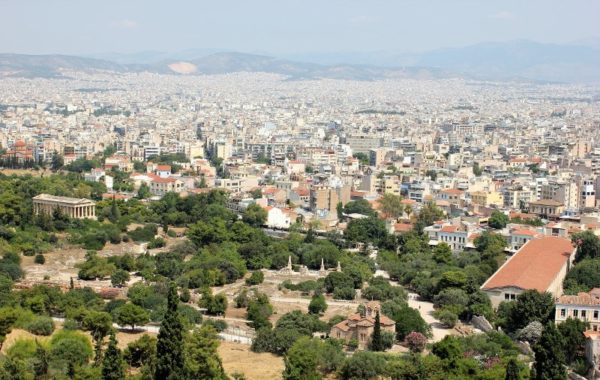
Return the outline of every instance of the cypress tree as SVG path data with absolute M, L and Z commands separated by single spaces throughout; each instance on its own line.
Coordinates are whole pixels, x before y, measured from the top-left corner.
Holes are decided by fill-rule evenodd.
M 373 351 L 384 351 L 385 349 L 381 332 L 381 328 L 380 317 L 379 311 L 376 312 L 374 328 L 371 339 L 370 349 Z
M 534 373 L 531 380 L 557 380 L 566 379 L 567 375 L 565 367 L 565 359 L 563 351 L 564 343 L 561 335 L 553 323 L 548 323 L 545 328 L 540 340 L 533 348 L 535 354 Z
M 172 282 L 169 287 L 167 309 L 160 328 L 157 345 L 157 360 L 155 376 L 155 380 L 174 380 L 183 378 L 184 358 L 183 352 L 184 336 L 184 327 L 177 309 L 179 300 L 176 285 Z
M 43 379 L 47 378 L 49 367 L 49 354 L 40 343 L 36 339 L 36 348 L 33 360 L 33 366 L 34 374 L 36 379 Z
M 109 344 L 107 348 L 103 359 L 102 366 L 102 380 L 121 380 L 125 379 L 125 374 L 122 355 L 120 350 L 118 349 L 115 335 L 113 330 L 110 336 Z
M 506 370 L 505 380 L 521 380 L 521 378 L 519 368 L 516 359 L 512 358 L 508 361 L 507 365 Z

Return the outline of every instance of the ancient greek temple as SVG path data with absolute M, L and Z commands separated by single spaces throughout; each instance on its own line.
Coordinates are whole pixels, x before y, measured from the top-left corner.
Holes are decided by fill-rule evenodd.
M 45 194 L 41 194 L 33 197 L 33 211 L 36 215 L 43 213 L 50 215 L 58 208 L 64 214 L 71 218 L 80 219 L 96 219 L 95 208 L 95 203 L 91 200 L 83 198 L 75 198 L 56 196 Z

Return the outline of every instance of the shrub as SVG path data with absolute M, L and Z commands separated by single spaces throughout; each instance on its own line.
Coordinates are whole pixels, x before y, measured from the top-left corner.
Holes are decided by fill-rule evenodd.
M 157 225 L 149 224 L 143 227 L 139 227 L 132 231 L 128 232 L 128 234 L 134 241 L 138 242 L 149 241 L 153 239 L 157 232 Z
M 250 277 L 245 280 L 247 286 L 256 285 L 261 284 L 264 280 L 264 275 L 262 271 L 258 270 L 253 272 L 252 273 Z
M 406 336 L 405 340 L 408 347 L 412 352 L 421 352 L 423 351 L 425 347 L 427 342 L 427 338 L 422 334 L 418 332 L 413 331 Z
M 311 301 L 310 301 L 308 309 L 309 309 L 309 313 L 314 314 L 319 314 L 324 313 L 327 309 L 328 306 L 326 302 L 325 297 L 321 294 L 312 297 Z
M 165 247 L 166 243 L 167 242 L 163 239 L 159 237 L 160 238 L 153 238 L 148 244 L 147 248 L 150 249 L 160 248 Z
M 36 264 L 43 265 L 45 262 L 45 258 L 43 254 L 37 254 L 34 259 L 34 263 Z
M 353 300 L 355 296 L 355 291 L 356 290 L 351 287 L 338 287 L 340 288 L 335 288 L 333 292 L 333 297 L 334 299 Z
M 25 329 L 33 334 L 38 335 L 48 336 L 52 334 L 54 330 L 54 323 L 52 318 L 44 316 L 37 316 L 30 322 L 26 324 Z
M 12 359 L 22 360 L 26 360 L 34 357 L 37 348 L 36 343 L 33 339 L 18 339 L 13 343 L 7 351 L 7 356 Z
M 235 306 L 237 308 L 244 308 L 248 306 L 249 300 L 248 293 L 247 289 L 242 289 L 238 295 L 234 298 Z
M 226 322 L 224 320 L 218 319 L 206 319 L 203 323 L 204 325 L 208 325 L 213 327 L 217 332 L 221 332 L 225 330 L 228 326 Z
M 442 324 L 448 328 L 453 328 L 456 324 L 458 320 L 458 318 L 456 314 L 449 310 L 445 309 L 440 309 L 442 310 L 436 311 L 435 316 L 439 319 Z

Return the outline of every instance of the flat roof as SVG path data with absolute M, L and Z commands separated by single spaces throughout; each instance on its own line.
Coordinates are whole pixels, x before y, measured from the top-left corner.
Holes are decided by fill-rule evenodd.
M 95 202 L 89 199 L 83 198 L 74 198 L 61 196 L 57 196 L 46 194 L 40 194 L 32 198 L 35 201 L 47 201 L 57 203 L 61 203 L 65 204 L 74 205 L 95 204 Z

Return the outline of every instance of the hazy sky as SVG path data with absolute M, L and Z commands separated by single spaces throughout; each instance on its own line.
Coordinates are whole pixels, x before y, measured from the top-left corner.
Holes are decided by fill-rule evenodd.
M 359 52 L 379 50 L 418 51 L 444 47 L 461 46 L 484 41 L 527 39 L 544 42 L 567 42 L 600 36 L 600 0 L 462 0 L 416 1 L 341 0 L 115 0 L 0 0 L 0 52 L 85 54 L 108 52 L 135 52 L 147 50 L 172 51 L 199 48 L 218 48 L 242 51 L 287 54 L 310 52 Z

